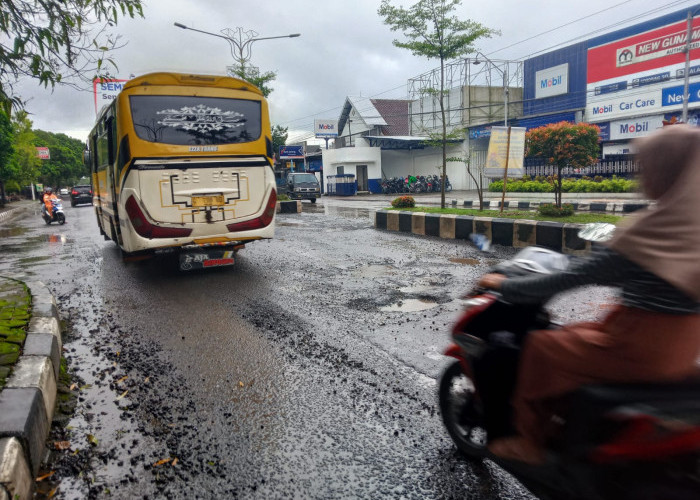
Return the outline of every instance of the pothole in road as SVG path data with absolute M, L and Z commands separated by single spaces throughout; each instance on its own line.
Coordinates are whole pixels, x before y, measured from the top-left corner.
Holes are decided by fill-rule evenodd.
M 363 277 L 376 278 L 396 274 L 396 271 L 391 266 L 385 265 L 370 264 L 364 267 L 359 268 L 352 271 L 352 275 L 356 277 Z
M 405 299 L 396 303 L 380 308 L 381 312 L 417 312 L 430 309 L 438 305 L 438 303 L 434 301 L 426 299 Z
M 467 265 L 472 265 L 472 266 L 480 264 L 480 262 L 478 259 L 468 258 L 450 258 L 448 259 L 450 262 Z

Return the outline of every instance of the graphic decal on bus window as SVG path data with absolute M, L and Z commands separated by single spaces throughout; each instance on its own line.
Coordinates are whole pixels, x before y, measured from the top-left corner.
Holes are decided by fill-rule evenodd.
M 136 95 L 129 98 L 132 118 L 135 131 L 139 138 L 150 142 L 176 145 L 199 146 L 207 146 L 251 142 L 261 138 L 261 102 L 253 100 L 194 96 Z
M 209 107 L 201 104 L 193 107 L 183 106 L 179 110 L 173 109 L 169 109 L 155 112 L 158 115 L 166 115 L 164 119 L 157 124 L 160 124 L 189 131 L 208 132 L 221 130 L 225 128 L 234 128 L 244 126 L 246 121 L 244 115 L 235 111 L 223 111 L 219 108 Z

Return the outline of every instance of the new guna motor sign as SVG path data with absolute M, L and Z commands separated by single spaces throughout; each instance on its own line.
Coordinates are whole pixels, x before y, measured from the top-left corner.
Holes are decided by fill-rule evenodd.
M 564 64 L 552 67 L 536 72 L 535 77 L 535 98 L 542 98 L 568 93 L 568 63 Z

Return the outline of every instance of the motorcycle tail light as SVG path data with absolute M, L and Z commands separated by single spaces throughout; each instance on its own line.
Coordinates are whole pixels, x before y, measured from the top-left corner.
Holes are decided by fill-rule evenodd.
M 268 226 L 273 220 L 276 208 L 277 197 L 276 192 L 272 190 L 265 208 L 261 216 L 247 221 L 236 223 L 228 224 L 227 228 L 229 232 L 234 232 L 261 229 Z
M 158 226 L 151 223 L 144 214 L 134 196 L 130 196 L 125 205 L 126 210 L 132 225 L 137 233 L 143 237 L 151 239 L 156 238 L 170 238 L 185 237 L 191 235 L 192 229 L 188 228 L 175 228 Z

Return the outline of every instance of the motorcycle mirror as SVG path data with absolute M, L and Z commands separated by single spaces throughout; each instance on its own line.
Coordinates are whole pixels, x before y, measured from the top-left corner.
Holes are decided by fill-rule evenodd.
M 616 226 L 614 224 L 606 223 L 588 223 L 578 233 L 579 237 L 584 240 L 596 242 L 601 242 L 610 240 L 612 237 Z

